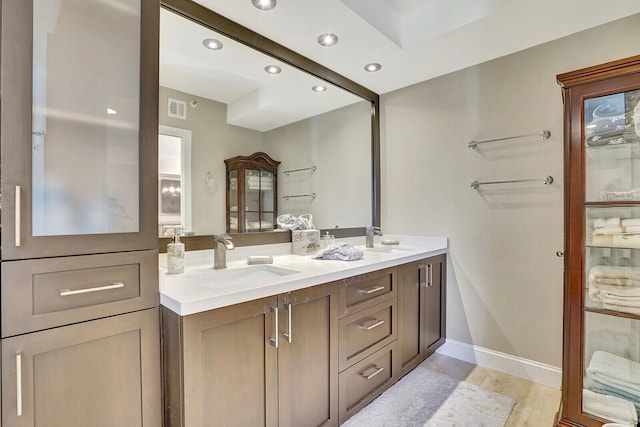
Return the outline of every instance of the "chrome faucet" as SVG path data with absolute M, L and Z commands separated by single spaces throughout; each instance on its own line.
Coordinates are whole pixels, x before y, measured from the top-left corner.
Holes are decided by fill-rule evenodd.
M 226 250 L 233 250 L 235 247 L 231 241 L 232 239 L 229 235 L 223 234 L 221 235 L 214 235 L 214 269 L 219 269 L 226 268 Z
M 380 227 L 372 226 L 368 227 L 366 227 L 366 248 L 372 248 L 375 246 L 373 245 L 374 239 L 374 235 L 382 236 L 383 235 L 381 231 Z

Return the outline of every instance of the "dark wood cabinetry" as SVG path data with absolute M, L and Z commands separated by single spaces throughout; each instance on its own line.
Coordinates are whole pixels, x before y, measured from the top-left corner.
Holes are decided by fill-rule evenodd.
M 605 408 L 626 407 L 620 414 L 636 413 L 636 407 L 640 407 L 640 399 L 624 392 L 625 384 L 632 383 L 632 390 L 637 386 L 637 377 L 624 372 L 636 372 L 640 367 L 640 308 L 633 294 L 639 283 L 629 279 L 640 272 L 640 248 L 636 226 L 640 219 L 640 56 L 630 58 L 559 75 L 558 80 L 563 90 L 565 134 L 565 263 L 562 413 L 559 425 L 596 427 L 612 421 L 615 414 Z M 635 419 L 618 419 L 627 425 L 636 424 Z M 601 379 L 608 376 L 615 378 L 613 383 L 603 383 Z M 614 371 L 613 366 L 624 366 L 627 371 Z
M 273 159 L 265 153 L 258 152 L 248 156 L 238 156 L 224 160 L 226 167 L 227 186 L 226 209 L 227 232 L 235 233 L 271 231 L 275 228 L 277 213 L 277 170 L 280 162 Z

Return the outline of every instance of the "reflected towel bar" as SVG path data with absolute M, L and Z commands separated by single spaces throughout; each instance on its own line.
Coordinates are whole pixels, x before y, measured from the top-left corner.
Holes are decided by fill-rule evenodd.
M 474 181 L 470 183 L 471 188 L 476 190 L 482 185 L 505 184 L 512 183 L 535 182 L 540 182 L 544 184 L 544 185 L 548 185 L 553 184 L 554 180 L 552 176 L 546 176 L 542 178 L 523 179 L 517 180 L 491 181 L 485 182 Z
M 313 172 L 314 172 L 318 169 L 317 166 L 314 165 L 314 166 L 306 168 L 296 169 L 283 171 L 284 174 L 288 175 L 292 172 L 298 172 L 303 171 L 310 170 Z
M 286 194 L 288 195 L 283 196 L 284 199 L 288 200 L 291 198 L 308 197 L 312 197 L 310 198 L 315 199 L 316 197 L 316 193 L 310 193 L 312 194 L 308 194 L 290 195 Z
M 468 143 L 468 148 L 476 149 L 479 144 L 508 140 L 525 137 L 538 136 L 542 140 L 546 140 L 550 138 L 551 134 L 549 130 L 543 130 L 542 132 L 536 133 L 527 134 L 505 137 L 492 139 L 488 140 L 478 141 L 473 140 Z

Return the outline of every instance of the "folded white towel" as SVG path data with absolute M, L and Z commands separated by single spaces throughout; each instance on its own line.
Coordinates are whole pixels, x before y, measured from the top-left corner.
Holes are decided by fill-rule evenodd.
M 325 248 L 317 252 L 314 258 L 329 260 L 343 260 L 347 261 L 356 260 L 362 258 L 363 254 L 362 250 L 351 245 L 346 243 L 341 244 L 330 244 Z
M 609 235 L 610 236 L 600 235 L 593 235 L 591 241 L 591 245 L 598 246 L 612 246 L 613 242 L 613 237 Z
M 634 401 L 640 401 L 640 363 L 603 351 L 599 350 L 595 351 L 585 372 L 592 377 L 594 381 L 603 384 L 608 387 L 614 388 L 634 397 Z
M 590 286 L 596 284 L 598 280 L 609 279 L 609 280 L 614 279 L 618 281 L 607 282 L 609 284 L 615 284 L 623 286 L 628 285 L 634 285 L 634 282 L 640 282 L 640 268 L 635 267 L 617 266 L 608 266 L 598 265 L 590 268 L 588 280 Z
M 605 219 L 605 226 L 608 227 L 617 227 L 621 226 L 621 219 L 618 217 L 615 217 L 611 218 Z
M 623 232 L 629 234 L 639 234 L 640 232 L 640 225 L 635 225 L 631 226 L 624 226 L 623 228 Z
M 595 219 L 594 218 L 593 227 L 594 228 L 602 228 L 606 227 L 606 223 L 605 219 L 599 218 Z
M 623 229 L 619 226 L 606 226 L 608 227 L 600 228 L 595 228 L 592 234 L 595 235 L 611 235 L 622 234 Z
M 625 219 L 622 219 L 621 221 L 621 225 L 625 227 L 636 226 L 640 226 L 640 218 L 629 218 Z
M 635 427 L 638 421 L 637 412 L 633 403 L 618 397 L 596 393 L 585 388 L 583 391 L 583 411 L 611 421 Z
M 639 303 L 633 305 L 638 305 L 640 308 L 640 286 L 622 286 L 597 283 L 589 286 L 588 292 L 591 299 L 598 302 L 606 301 L 612 303 L 617 303 L 615 299 L 620 299 L 635 298 Z
M 612 238 L 612 246 L 630 248 L 636 248 L 640 247 L 640 234 L 632 234 L 630 235 L 614 235 L 610 238 Z

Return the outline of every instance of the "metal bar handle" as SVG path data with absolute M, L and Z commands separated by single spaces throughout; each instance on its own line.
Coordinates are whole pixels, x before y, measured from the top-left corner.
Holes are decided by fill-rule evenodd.
M 17 353 L 16 356 L 16 414 L 18 417 L 22 416 L 22 366 L 21 353 Z
M 59 290 L 59 295 L 62 297 L 81 294 L 89 293 L 121 288 L 125 286 L 123 282 L 113 282 L 112 284 L 108 285 L 90 288 L 74 290 L 67 289 L 63 289 Z
M 428 285 L 426 286 L 431 287 L 433 284 L 433 264 L 429 264 L 427 265 L 428 269 Z
M 365 373 L 364 372 L 360 374 L 362 377 L 368 380 L 369 380 L 377 375 L 383 371 L 384 371 L 384 367 L 381 367 L 376 365 L 373 367 L 375 371 L 368 375 Z
M 360 293 L 368 295 L 371 294 L 384 290 L 385 288 L 384 286 L 376 285 L 374 285 L 374 286 L 367 289 L 359 289 L 359 291 Z
M 287 310 L 288 314 L 288 332 L 284 334 L 283 333 L 283 337 L 286 339 L 284 340 L 290 344 L 292 343 L 292 304 L 285 304 L 285 309 Z
M 418 266 L 419 270 L 419 286 L 422 287 L 428 287 L 427 276 L 427 270 L 426 272 L 428 265 L 426 264 L 421 264 Z
M 554 178 L 551 176 L 546 176 L 542 178 L 520 179 L 516 180 L 512 180 L 492 181 L 480 182 L 476 180 L 470 183 L 471 188 L 476 190 L 482 185 L 505 184 L 513 183 L 536 182 L 540 182 L 545 185 L 549 185 L 554 182 Z
M 15 222 L 14 226 L 15 230 L 14 232 L 15 236 L 15 246 L 20 248 L 21 244 L 21 186 L 15 186 Z
M 368 325 L 364 323 L 357 325 L 362 329 L 369 331 L 384 324 L 386 322 L 383 320 L 374 319 L 371 321 L 373 322 Z
M 275 332 L 274 337 L 269 339 L 270 344 L 277 349 L 278 347 L 278 337 L 279 333 L 278 318 L 278 307 L 270 307 L 270 311 L 274 313 L 275 321 L 275 326 L 274 330 Z
M 514 139 L 534 136 L 538 136 L 542 140 L 546 140 L 550 138 L 551 134 L 549 130 L 544 130 L 537 133 L 532 133 L 513 136 L 504 137 L 491 139 L 488 140 L 478 141 L 473 140 L 468 143 L 468 148 L 476 149 L 478 145 L 486 143 L 501 141 Z
M 283 171 L 284 174 L 288 175 L 293 172 L 297 172 L 310 170 L 313 172 L 317 171 L 318 168 L 315 164 L 314 166 L 305 168 L 289 170 Z
M 287 200 L 288 200 L 291 198 L 310 197 L 313 199 L 317 198 L 316 197 L 316 193 L 310 193 L 312 194 L 307 194 L 291 195 L 288 194 L 282 197 Z

